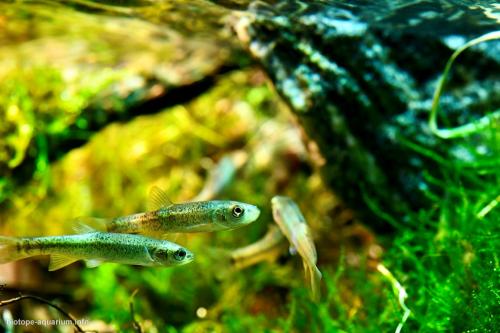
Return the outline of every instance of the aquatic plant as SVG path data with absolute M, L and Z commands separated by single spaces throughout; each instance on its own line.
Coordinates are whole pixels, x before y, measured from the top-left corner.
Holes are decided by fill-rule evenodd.
M 494 124 L 492 122 L 500 120 L 500 110 L 493 111 L 479 119 L 471 121 L 470 123 L 450 129 L 439 129 L 437 123 L 437 116 L 439 108 L 439 101 L 442 94 L 447 79 L 453 63 L 460 54 L 469 48 L 480 43 L 488 41 L 500 39 L 500 31 L 494 31 L 476 38 L 464 44 L 454 52 L 446 64 L 445 68 L 434 93 L 429 121 L 429 126 L 433 133 L 441 138 L 447 139 L 461 137 L 484 131 Z

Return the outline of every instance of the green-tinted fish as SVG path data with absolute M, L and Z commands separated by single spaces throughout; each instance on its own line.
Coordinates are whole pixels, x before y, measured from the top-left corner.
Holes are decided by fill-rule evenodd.
M 85 234 L 59 236 L 37 237 L 26 238 L 0 237 L 0 264 L 38 255 L 50 255 L 49 271 L 54 271 L 81 259 L 95 262 L 110 262 L 146 266 L 174 266 L 181 265 L 191 262 L 195 256 L 188 250 L 172 242 L 153 239 L 137 235 L 96 232 L 92 229 L 83 227 Z
M 313 297 L 315 300 L 319 299 L 320 286 L 319 285 L 322 275 L 316 265 L 317 259 L 317 254 L 308 225 L 306 223 L 305 219 L 296 203 L 290 198 L 282 196 L 274 196 L 271 201 L 274 220 L 278 225 L 283 233 L 288 239 L 292 245 L 292 249 L 297 251 L 302 258 L 306 274 L 306 278 L 310 281 Z
M 150 204 L 149 207 L 152 211 L 111 219 L 106 219 L 84 218 L 85 223 L 93 225 L 98 224 L 98 229 L 104 231 L 120 233 L 154 235 L 160 235 L 172 233 L 208 232 L 233 229 L 244 226 L 256 220 L 260 214 L 260 210 L 255 206 L 249 204 L 233 201 L 220 201 L 216 200 L 210 201 L 191 202 L 179 204 L 173 204 L 168 198 L 164 192 L 155 186 L 151 192 Z

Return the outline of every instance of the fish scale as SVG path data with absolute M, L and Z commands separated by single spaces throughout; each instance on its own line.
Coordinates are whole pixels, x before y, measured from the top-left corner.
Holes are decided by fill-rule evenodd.
M 53 236 L 24 238 L 0 237 L 0 263 L 4 263 L 38 255 L 51 255 L 51 263 L 50 270 L 56 270 L 78 260 L 84 259 L 135 265 L 150 266 L 173 266 L 185 264 L 193 260 L 194 256 L 190 251 L 172 242 L 153 239 L 138 235 L 96 232 L 95 231 L 76 235 Z
M 260 210 L 255 206 L 241 202 L 225 200 L 218 200 L 191 202 L 179 204 L 172 204 L 164 192 L 157 188 L 153 188 L 151 197 L 153 201 L 152 205 L 156 210 L 110 219 L 85 218 L 92 224 L 105 225 L 99 230 L 104 231 L 120 233 L 136 233 L 150 235 L 173 233 L 208 232 L 235 229 L 246 225 L 256 220 L 260 214 Z M 241 215 L 235 216 L 234 209 L 241 209 Z M 98 222 L 93 224 L 92 220 Z

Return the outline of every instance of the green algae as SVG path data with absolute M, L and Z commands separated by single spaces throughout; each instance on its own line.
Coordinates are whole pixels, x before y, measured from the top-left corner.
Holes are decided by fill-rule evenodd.
M 8 199 L 17 187 L 32 179 L 45 178 L 45 169 L 69 149 L 88 140 L 90 136 L 111 121 L 134 117 L 132 113 L 149 112 L 140 108 L 146 101 L 161 97 L 177 87 L 188 86 L 205 78 L 218 71 L 222 65 L 226 65 L 231 50 L 195 37 L 186 40 L 174 30 L 163 29 L 137 18 L 96 16 L 75 11 L 70 8 L 53 3 L 43 5 L 19 3 L 0 4 L 0 41 L 0 78 L 3 83 L 0 89 L 0 135 L 5 139 L 0 142 L 0 170 L 2 177 L 0 183 L 0 203 Z M 128 31 L 135 31 L 132 37 Z

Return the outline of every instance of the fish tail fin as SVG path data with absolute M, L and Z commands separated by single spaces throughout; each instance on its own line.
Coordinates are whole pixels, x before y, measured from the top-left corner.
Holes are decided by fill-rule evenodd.
M 15 261 L 29 257 L 30 255 L 22 251 L 20 246 L 21 240 L 18 238 L 12 237 L 0 236 L 0 264 L 4 264 L 10 262 Z
M 322 278 L 322 274 L 315 264 L 309 267 L 309 271 L 310 283 L 312 292 L 312 296 L 315 301 L 319 301 L 321 296 L 320 291 L 321 293 L 321 288 L 320 283 Z
M 306 282 L 306 284 L 307 282 L 309 286 L 312 290 L 312 270 L 310 266 L 304 261 L 302 261 L 304 272 L 304 278 Z
M 72 221 L 74 231 L 79 234 L 89 233 L 96 232 L 105 232 L 109 231 L 111 224 L 111 219 L 102 218 L 88 217 L 78 217 Z

